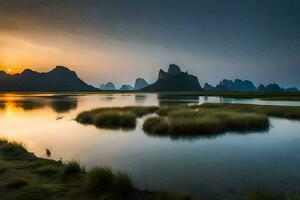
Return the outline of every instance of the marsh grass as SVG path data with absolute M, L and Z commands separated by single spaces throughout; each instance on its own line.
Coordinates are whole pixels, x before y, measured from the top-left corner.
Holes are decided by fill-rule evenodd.
M 248 200 L 273 200 L 274 198 L 271 192 L 267 190 L 262 189 L 258 189 L 247 193 L 245 199 Z
M 133 184 L 131 179 L 128 174 L 122 172 L 118 172 L 114 174 L 114 193 L 121 195 L 121 196 L 129 194 L 133 192 Z
M 58 174 L 60 172 L 59 167 L 55 166 L 47 165 L 45 166 L 43 166 L 36 169 L 33 171 L 36 173 L 43 176 L 52 176 Z
M 114 175 L 110 169 L 108 168 L 98 168 L 98 167 L 90 170 L 87 174 L 85 180 L 85 187 L 87 191 L 87 192 L 95 194 L 96 193 L 111 192 L 114 180 Z
M 132 182 L 130 178 L 127 174 L 119 172 L 115 173 L 111 169 L 107 168 L 101 168 L 97 167 L 92 169 L 86 175 L 84 184 L 86 191 L 90 194 L 98 195 L 101 194 L 113 194 L 118 196 L 122 196 L 130 194 L 133 190 Z
M 95 116 L 94 123 L 97 127 L 104 128 L 111 128 L 109 129 L 118 128 L 134 128 L 136 125 L 136 117 L 133 113 L 129 112 L 109 111 L 105 111 L 100 113 Z
M 267 116 L 263 114 L 259 113 L 250 113 L 227 110 L 213 108 L 185 107 L 186 108 L 180 107 L 180 109 L 167 110 L 165 117 L 159 116 L 147 118 L 144 122 L 143 127 L 144 131 L 151 134 L 155 134 L 179 136 L 206 135 L 210 135 L 223 133 L 229 131 L 241 132 L 254 131 L 258 131 L 267 130 L 269 127 L 269 120 Z
M 163 117 L 158 117 L 154 116 L 156 117 L 150 117 L 146 119 L 145 120 L 143 124 L 143 130 L 148 133 L 161 134 L 167 133 L 168 131 L 168 125 L 167 120 Z
M 26 157 L 30 156 L 29 155 L 24 144 L 20 142 L 13 141 L 9 141 L 6 139 L 0 139 L 0 148 L 1 152 L 6 158 L 13 159 L 18 159 Z
M 290 119 L 300 120 L 300 106 L 284 106 L 264 105 L 260 105 L 240 104 L 220 103 L 205 103 L 203 104 L 195 107 L 201 108 L 212 109 L 216 110 L 217 109 L 221 109 L 227 111 L 242 112 L 246 112 L 259 113 L 264 114 L 270 117 L 274 117 Z
M 135 128 L 136 124 L 137 117 L 141 117 L 154 112 L 159 108 L 155 106 L 142 107 L 138 106 L 129 106 L 127 107 L 120 107 L 104 108 L 100 108 L 89 111 L 85 111 L 81 113 L 76 117 L 76 121 L 83 124 L 93 124 L 98 127 L 101 128 L 115 129 L 117 128 L 130 129 Z
M 64 163 L 63 164 L 62 174 L 66 176 L 75 175 L 85 171 L 85 169 L 81 167 L 80 162 L 76 160 L 73 159 Z
M 300 200 L 300 194 L 289 194 L 288 196 L 287 194 L 286 200 Z

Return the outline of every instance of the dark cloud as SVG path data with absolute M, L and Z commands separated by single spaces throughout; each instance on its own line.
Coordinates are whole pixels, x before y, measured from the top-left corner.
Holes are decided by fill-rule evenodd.
M 211 68 L 210 73 L 224 72 L 219 76 L 228 77 L 234 76 L 239 77 L 248 76 L 258 82 L 282 82 L 282 74 L 288 77 L 286 84 L 295 84 L 300 86 L 299 72 L 300 42 L 300 1 L 296 0 L 193 0 L 186 1 L 182 0 L 84 0 L 0 0 L 0 26 L 10 30 L 19 31 L 23 29 L 69 32 L 94 38 L 107 37 L 122 41 L 131 42 L 145 48 L 150 44 L 176 51 L 185 52 L 195 57 L 205 57 L 213 60 L 214 64 Z M 186 65 L 193 64 L 194 72 L 201 73 L 200 64 L 188 63 Z M 261 80 L 265 78 L 269 80 Z

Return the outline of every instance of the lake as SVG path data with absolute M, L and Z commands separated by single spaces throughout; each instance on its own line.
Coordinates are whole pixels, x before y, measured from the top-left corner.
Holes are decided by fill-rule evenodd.
M 204 102 L 222 102 L 300 106 L 300 102 L 276 101 L 261 101 L 257 99 L 240 99 L 216 97 L 181 96 L 172 96 L 153 94 L 57 94 L 53 93 L 33 94 L 0 94 L 0 122 L 1 126 L 0 137 L 5 137 L 25 143 L 28 149 L 38 156 L 46 157 L 45 148 L 50 149 L 52 159 L 63 160 L 78 159 L 87 169 L 96 166 L 107 166 L 117 170 L 125 171 L 131 176 L 136 187 L 140 189 L 157 190 L 163 190 L 188 193 L 196 197 L 205 197 L 211 199 L 242 199 L 245 193 L 256 188 L 266 188 L 278 194 L 282 192 L 288 193 L 296 191 L 300 192 L 300 122 L 281 119 L 271 118 L 271 128 L 267 132 L 247 133 L 249 134 L 228 133 L 209 138 L 205 137 L 183 138 L 156 137 L 150 136 L 142 131 L 142 123 L 143 119 L 139 119 L 137 129 L 129 131 L 99 129 L 93 126 L 86 126 L 73 121 L 77 114 L 83 111 L 99 107 L 106 107 L 136 105 L 161 105 L 182 103 L 195 104 L 200 104 Z

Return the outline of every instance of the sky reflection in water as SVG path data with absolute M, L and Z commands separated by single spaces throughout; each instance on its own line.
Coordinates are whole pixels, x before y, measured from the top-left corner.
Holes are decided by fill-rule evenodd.
M 226 199 L 241 199 L 244 192 L 257 187 L 266 187 L 276 192 L 281 191 L 291 192 L 300 190 L 300 176 L 298 172 L 300 164 L 300 122 L 271 118 L 272 128 L 266 133 L 256 133 L 246 134 L 228 133 L 211 137 L 182 138 L 154 137 L 145 134 L 142 130 L 142 120 L 140 118 L 136 129 L 131 131 L 111 130 L 98 129 L 93 126 L 85 126 L 77 123 L 73 120 L 79 112 L 93 108 L 102 107 L 137 105 L 160 105 L 180 103 L 224 102 L 287 105 L 300 105 L 300 102 L 293 102 L 261 101 L 253 99 L 245 99 L 241 100 L 215 97 L 203 97 L 187 96 L 173 97 L 154 94 L 81 94 L 77 95 L 67 94 L 1 94 L 0 99 L 0 118 L 1 128 L 0 137 L 5 137 L 24 142 L 28 148 L 39 156 L 45 156 L 45 148 L 50 149 L 53 158 L 67 160 L 73 158 L 78 159 L 89 168 L 96 165 L 107 166 L 128 172 L 133 178 L 136 186 L 142 189 L 156 190 L 160 189 L 190 193 L 196 196 L 202 196 Z

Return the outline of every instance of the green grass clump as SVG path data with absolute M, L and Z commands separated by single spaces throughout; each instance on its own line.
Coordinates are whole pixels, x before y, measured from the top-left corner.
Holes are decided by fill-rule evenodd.
M 87 173 L 84 186 L 85 186 L 87 192 L 91 194 L 101 195 L 106 194 L 112 194 L 120 196 L 123 196 L 129 194 L 133 191 L 133 188 L 132 183 L 130 178 L 127 174 L 121 173 L 116 173 L 112 172 L 112 170 L 108 168 L 101 168 L 97 167 L 92 169 Z
M 7 187 L 11 189 L 16 189 L 21 188 L 27 185 L 28 185 L 27 181 L 21 178 L 17 178 L 19 177 L 15 178 L 14 178 L 8 181 L 10 182 L 7 183 Z
M 233 113 L 224 117 L 224 122 L 226 125 L 227 126 L 227 130 L 236 131 L 254 131 L 265 130 L 269 128 L 269 120 L 267 116 L 263 114 L 249 113 Z
M 0 139 L 0 147 L 1 153 L 5 156 L 10 159 L 18 159 L 24 157 L 29 156 L 28 151 L 27 151 L 25 146 L 23 143 L 12 141 L 11 142 L 5 139 Z
M 223 126 L 222 122 L 217 117 L 209 116 L 204 116 L 206 117 L 186 118 L 179 118 L 181 119 L 175 118 L 170 118 L 169 121 L 169 125 L 168 132 L 171 134 L 184 134 L 193 135 L 198 134 L 203 135 L 220 133 L 226 130 Z
M 181 136 L 186 137 L 200 135 L 208 136 L 223 133 L 229 131 L 243 132 L 250 131 L 256 131 L 267 130 L 269 127 L 269 120 L 267 116 L 263 114 L 259 113 L 249 112 L 245 112 L 223 109 L 218 105 L 205 105 L 208 107 L 194 106 L 163 108 L 166 109 L 170 109 L 166 112 L 164 112 L 165 117 L 153 117 L 147 118 L 144 122 L 143 127 L 144 131 L 150 134 L 163 135 L 167 135 L 179 137 Z
M 272 193 L 266 190 L 258 189 L 260 190 L 255 190 L 247 193 L 245 199 L 248 200 L 272 200 L 274 199 Z
M 159 109 L 156 110 L 156 114 L 158 114 L 160 116 L 166 116 L 170 113 L 169 112 L 182 110 L 188 107 L 186 106 L 188 105 L 172 105 L 168 106 L 160 106 Z
M 113 173 L 112 172 L 109 168 L 93 168 L 87 173 L 85 183 L 85 187 L 88 192 L 93 193 L 97 193 L 110 192 L 113 187 L 114 177 Z
M 94 122 L 97 127 L 104 128 L 134 128 L 136 125 L 136 116 L 132 113 L 128 112 L 110 111 L 105 111 L 96 115 L 95 118 Z
M 117 172 L 119 173 L 114 174 L 114 193 L 121 195 L 121 196 L 124 195 L 130 194 L 133 190 L 133 186 L 132 181 L 128 174 L 121 172 Z
M 219 109 L 221 109 L 225 111 L 244 112 L 260 113 L 272 117 L 284 118 L 289 119 L 300 119 L 300 106 L 286 106 L 266 105 L 260 105 L 244 104 L 240 104 L 220 103 L 205 103 L 197 107 L 199 108 L 214 109 L 214 110 Z
M 289 194 L 291 195 L 287 195 L 286 200 L 300 200 L 300 194 Z
M 93 124 L 94 122 L 94 117 L 92 112 L 88 111 L 85 111 L 81 113 L 76 117 L 76 121 L 83 124 Z
M 111 129 L 118 128 L 130 129 L 135 127 L 136 125 L 136 121 L 137 117 L 141 117 L 154 112 L 159 108 L 155 106 L 142 107 L 140 106 L 129 106 L 127 107 L 120 107 L 104 108 L 100 108 L 89 111 L 86 111 L 81 113 L 76 117 L 76 121 L 83 124 L 93 124 L 98 127 L 101 128 L 107 128 Z
M 168 132 L 168 124 L 165 118 L 163 117 L 148 117 L 144 122 L 143 126 L 143 130 L 148 133 L 160 134 L 164 134 L 164 133 Z
M 59 170 L 60 169 L 56 166 L 51 166 L 52 165 L 48 166 L 43 166 L 36 169 L 33 171 L 36 173 L 43 176 L 52 176 L 58 174 Z
M 79 161 L 75 160 L 71 159 L 73 160 L 67 161 L 67 162 L 63 164 L 63 169 L 62 171 L 63 175 L 73 175 L 78 174 L 84 171 L 84 170 L 81 166 Z

